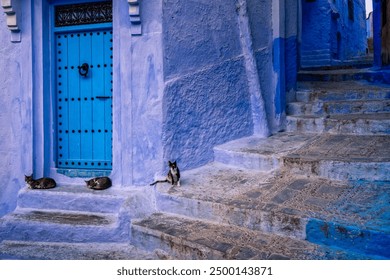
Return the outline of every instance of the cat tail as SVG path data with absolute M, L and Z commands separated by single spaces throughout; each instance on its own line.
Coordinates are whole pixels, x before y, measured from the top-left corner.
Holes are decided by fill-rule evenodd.
M 167 178 L 166 180 L 158 180 L 150 184 L 150 186 L 153 186 L 157 184 L 158 183 L 164 183 L 168 182 Z

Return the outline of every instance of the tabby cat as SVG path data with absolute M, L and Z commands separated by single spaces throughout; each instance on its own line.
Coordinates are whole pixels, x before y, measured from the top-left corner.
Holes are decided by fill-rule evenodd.
M 103 190 L 108 188 L 112 186 L 112 183 L 110 178 L 108 177 L 95 177 L 97 178 L 93 178 L 87 181 L 85 181 L 88 188 L 96 190 Z
M 156 183 L 161 183 L 168 182 L 172 185 L 175 186 L 179 186 L 180 188 L 180 172 L 178 167 L 176 161 L 174 162 L 168 161 L 169 171 L 165 180 L 158 180 L 149 185 L 152 186 L 158 184 Z
M 46 177 L 34 180 L 33 178 L 33 174 L 32 174 L 29 176 L 25 175 L 25 181 L 29 186 L 29 188 L 34 189 L 50 189 L 56 187 L 56 183 L 54 179 Z

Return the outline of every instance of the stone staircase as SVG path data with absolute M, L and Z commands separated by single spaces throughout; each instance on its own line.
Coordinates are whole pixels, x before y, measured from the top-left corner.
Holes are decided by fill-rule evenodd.
M 361 81 L 351 81 L 333 82 L 313 81 L 311 82 L 301 82 L 296 96 L 297 102 L 290 103 L 287 107 L 287 127 L 289 131 L 309 132 L 318 133 L 326 132 L 334 134 L 368 135 L 390 134 L 390 86 L 380 86 Z
M 288 104 L 287 131 L 263 140 L 254 136 L 233 141 L 214 148 L 215 162 L 195 170 L 183 172 L 182 186 L 173 188 L 167 185 L 159 185 L 156 189 L 156 202 L 157 212 L 144 219 L 133 220 L 131 230 L 132 244 L 146 251 L 163 250 L 171 257 L 182 259 L 390 259 L 390 252 L 390 159 L 390 143 L 389 86 L 380 86 L 361 81 L 344 81 L 323 83 L 322 81 L 300 82 L 296 102 Z
M 136 212 L 141 216 L 143 211 L 134 211 L 142 204 L 153 203 L 146 199 L 147 194 L 138 190 L 116 190 L 110 189 L 103 192 L 90 190 L 83 186 L 59 186 L 53 189 L 45 190 L 35 190 L 24 188 L 20 191 L 16 210 L 0 219 L 0 258 L 11 259 L 121 259 L 156 258 L 156 256 L 150 253 L 143 252 L 129 245 L 130 235 L 130 222 Z
M 390 259 L 390 136 L 389 109 L 390 87 L 336 77 L 332 82 L 323 82 L 324 77 L 320 74 L 318 79 L 300 82 L 296 101 L 288 104 L 287 130 L 264 139 L 253 136 L 229 142 L 214 148 L 214 162 L 196 169 L 182 172 L 182 187 L 172 187 L 167 184 L 159 184 L 155 187 L 112 189 L 101 191 L 92 191 L 80 186 L 63 186 L 50 190 L 30 190 L 25 188 L 19 193 L 18 206 L 14 212 L 0 219 L 0 259 L 178 259 Z

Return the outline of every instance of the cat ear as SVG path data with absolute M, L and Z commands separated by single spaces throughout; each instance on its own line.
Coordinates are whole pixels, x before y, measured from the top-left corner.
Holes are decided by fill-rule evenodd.
M 170 161 L 167 162 L 169 163 L 167 164 L 172 165 L 172 162 Z

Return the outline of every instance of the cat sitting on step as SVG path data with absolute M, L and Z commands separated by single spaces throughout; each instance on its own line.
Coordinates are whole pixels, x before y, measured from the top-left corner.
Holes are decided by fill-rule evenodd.
M 85 181 L 88 188 L 95 190 L 103 190 L 108 188 L 112 186 L 112 183 L 110 178 L 108 177 L 95 177 L 97 178 L 93 178 L 87 181 Z
M 168 161 L 169 171 L 165 180 L 158 180 L 149 185 L 152 186 L 158 184 L 156 183 L 160 183 L 169 182 L 172 186 L 176 186 L 180 187 L 180 172 L 178 167 L 176 161 L 174 162 Z
M 29 176 L 25 175 L 25 181 L 29 186 L 29 188 L 34 189 L 50 189 L 56 187 L 56 183 L 54 179 L 46 177 L 34 180 L 33 178 L 33 174 L 32 174 Z

